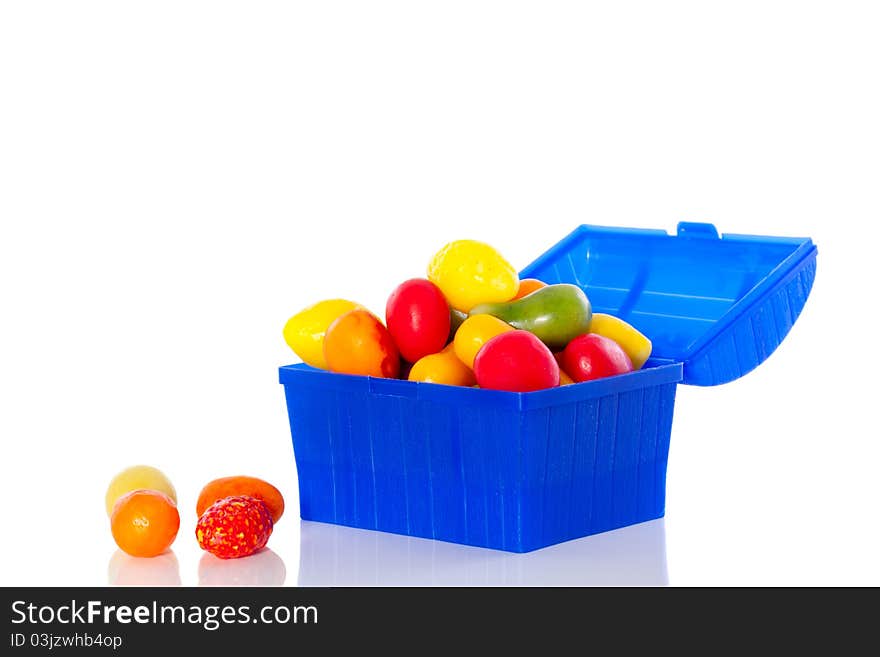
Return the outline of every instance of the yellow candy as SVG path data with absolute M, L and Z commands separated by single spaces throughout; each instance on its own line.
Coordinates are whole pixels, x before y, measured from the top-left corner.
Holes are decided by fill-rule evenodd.
M 469 317 L 462 323 L 455 335 L 453 346 L 458 359 L 468 367 L 472 369 L 477 354 L 482 346 L 492 338 L 503 333 L 515 330 L 511 325 L 491 315 L 482 314 Z
M 439 287 L 452 307 L 463 312 L 468 312 L 479 303 L 502 303 L 510 300 L 517 294 L 519 287 L 518 273 L 495 249 L 484 243 L 471 240 L 459 240 L 447 244 L 432 258 L 427 271 L 428 279 Z
M 117 500 L 122 496 L 132 491 L 142 489 L 158 491 L 168 496 L 176 503 L 177 499 L 175 488 L 170 481 L 161 471 L 154 467 L 145 465 L 136 465 L 127 468 L 116 475 L 109 484 L 105 497 L 105 504 L 108 517 L 112 514 L 113 508 Z
M 465 386 L 473 386 L 476 382 L 475 377 L 471 369 L 458 359 L 450 344 L 441 352 L 425 356 L 420 359 L 413 365 L 408 378 L 411 381 L 428 382 L 448 385 Z
M 651 355 L 652 349 L 651 341 L 628 323 L 616 317 L 601 313 L 593 313 L 590 328 L 590 332 L 613 340 L 618 343 L 631 359 L 634 370 L 640 369 Z
M 363 308 L 359 304 L 343 299 L 331 299 L 316 303 L 293 316 L 288 320 L 283 330 L 284 339 L 293 351 L 307 364 L 322 369 L 328 369 L 324 356 L 323 349 L 324 337 L 327 329 L 333 321 L 349 311 Z

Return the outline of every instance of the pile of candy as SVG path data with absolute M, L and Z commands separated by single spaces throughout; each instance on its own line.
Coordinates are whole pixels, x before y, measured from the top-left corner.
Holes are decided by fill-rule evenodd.
M 263 480 L 247 476 L 234 476 L 214 480 L 204 487 L 199 496 L 196 509 L 198 517 L 195 534 L 201 548 L 223 559 L 244 557 L 256 553 L 265 546 L 284 510 L 284 500 L 278 489 Z M 166 476 L 155 467 L 140 465 L 127 468 L 113 478 L 107 490 L 105 501 L 114 539 L 121 550 L 135 557 L 153 557 L 164 553 L 176 538 L 180 523 L 175 489 Z
M 528 392 L 630 372 L 641 368 L 651 354 L 651 341 L 622 319 L 592 311 L 590 301 L 578 286 L 567 284 L 548 285 L 535 279 L 519 280 L 516 270 L 491 246 L 477 241 L 459 240 L 446 245 L 430 260 L 426 279 L 410 279 L 399 285 L 386 302 L 385 323 L 360 304 L 342 299 L 323 300 L 290 317 L 282 332 L 288 345 L 306 364 L 332 372 L 520 392 Z

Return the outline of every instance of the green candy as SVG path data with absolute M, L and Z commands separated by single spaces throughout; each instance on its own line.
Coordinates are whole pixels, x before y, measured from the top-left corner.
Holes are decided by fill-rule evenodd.
M 450 332 L 448 337 L 447 344 L 452 341 L 458 329 L 468 316 L 468 314 L 453 308 L 450 308 Z
M 592 317 L 592 310 L 590 302 L 585 294 L 579 287 L 569 284 L 554 284 L 539 289 L 520 299 L 504 303 L 488 303 L 480 304 L 470 310 L 470 315 L 489 314 L 509 324 L 515 328 L 531 332 L 552 350 L 561 350 L 573 339 L 588 332 Z

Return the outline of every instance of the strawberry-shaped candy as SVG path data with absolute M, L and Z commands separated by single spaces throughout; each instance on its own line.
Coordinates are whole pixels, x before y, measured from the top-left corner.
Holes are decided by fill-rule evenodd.
M 255 553 L 265 546 L 273 530 L 273 522 L 272 517 L 265 503 L 254 497 L 241 495 L 226 497 L 209 506 L 199 518 L 196 529 L 196 537 L 201 548 L 223 559 L 244 557 Z

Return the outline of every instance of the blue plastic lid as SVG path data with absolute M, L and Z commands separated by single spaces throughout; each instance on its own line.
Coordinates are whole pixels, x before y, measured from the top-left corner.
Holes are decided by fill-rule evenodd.
M 799 316 L 813 283 L 817 250 L 811 239 L 728 234 L 720 236 L 712 224 L 680 222 L 675 236 L 661 230 L 602 227 L 583 224 L 522 271 L 521 276 L 537 278 L 547 283 L 575 283 L 590 297 L 594 312 L 609 313 L 627 321 L 653 341 L 653 357 L 684 363 L 684 384 L 714 385 L 737 379 L 761 363 L 775 350 Z

